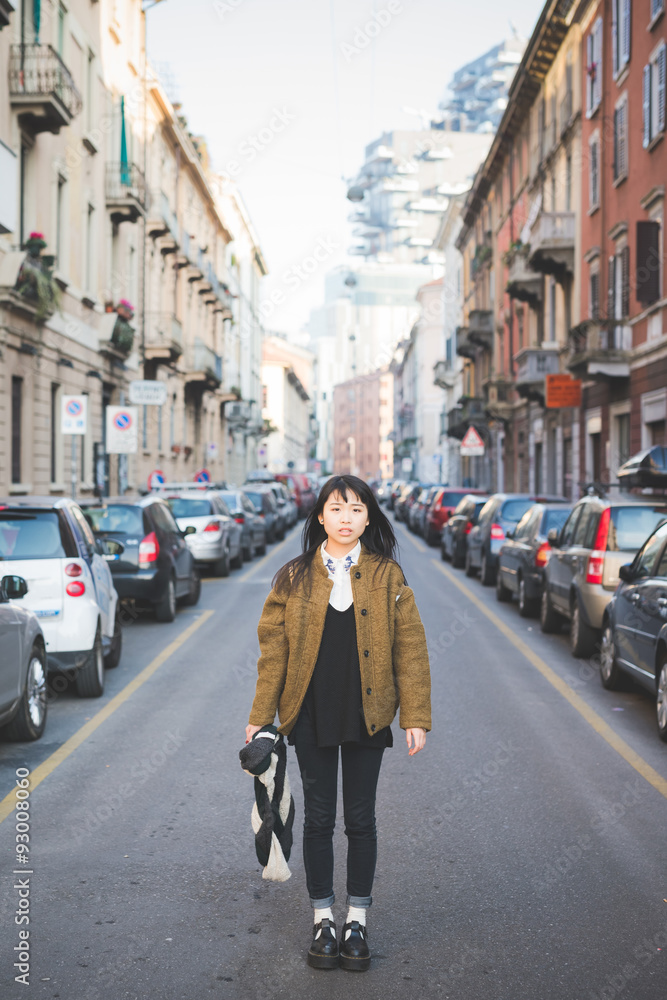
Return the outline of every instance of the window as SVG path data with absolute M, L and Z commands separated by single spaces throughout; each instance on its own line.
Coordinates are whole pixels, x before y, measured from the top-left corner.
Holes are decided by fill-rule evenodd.
M 593 210 L 598 208 L 600 203 L 600 179 L 599 175 L 600 159 L 600 137 L 598 131 L 589 139 L 589 210 Z
M 657 19 L 664 11 L 665 7 L 665 0 L 651 0 L 650 13 L 651 20 L 650 24 L 651 28 Z
M 599 270 L 591 270 L 589 278 L 589 318 L 597 322 L 600 316 L 600 279 Z
M 613 70 L 614 77 L 618 76 L 630 60 L 631 38 L 631 27 L 632 7 L 631 0 L 612 0 L 612 48 Z
M 665 131 L 665 94 L 667 59 L 667 46 L 663 41 L 654 52 L 648 64 L 644 67 L 643 76 L 643 148 L 648 148 L 655 138 Z
M 612 456 L 612 465 L 615 470 L 627 461 L 630 456 L 630 413 L 623 413 L 614 417 L 614 431 L 613 435 L 614 453 Z
M 642 220 L 637 222 L 637 245 L 636 282 L 637 300 L 645 306 L 652 304 L 660 298 L 661 244 L 661 224 L 657 221 L 646 221 Z
M 93 204 L 88 204 L 86 216 L 86 250 L 84 267 L 85 271 L 84 286 L 86 291 L 92 294 L 94 286 L 94 276 L 95 226 L 95 210 Z
M 571 544 L 583 504 L 574 508 L 563 528 L 559 541 L 561 548 Z
M 598 520 L 598 513 L 593 504 L 589 503 L 583 505 L 582 513 L 577 523 L 576 529 L 572 541 L 573 545 L 589 548 L 593 545 L 595 530 Z
M 57 266 L 59 270 L 64 271 L 65 235 L 64 231 L 66 215 L 66 197 L 67 179 L 62 174 L 58 174 L 57 185 L 56 218 L 56 248 Z
M 12 376 L 11 418 L 11 469 L 12 483 L 21 483 L 22 421 L 22 400 L 23 378 Z
M 609 258 L 608 291 L 608 319 L 613 320 L 627 319 L 630 313 L 630 250 L 627 245 L 617 254 Z M 611 332 L 615 339 L 613 343 L 609 343 L 609 347 L 620 347 L 620 333 L 618 328 Z
M 626 93 L 616 106 L 614 113 L 614 146 L 613 173 L 614 181 L 619 181 L 627 177 L 628 169 L 628 106 L 627 95 Z
M 572 156 L 568 153 L 566 160 L 566 173 L 565 196 L 565 211 L 569 213 L 572 209 Z
M 586 72 L 587 76 L 586 87 L 586 111 L 588 117 L 592 116 L 600 106 L 602 93 L 602 79 L 603 23 L 601 18 L 597 18 L 587 38 L 587 61 Z

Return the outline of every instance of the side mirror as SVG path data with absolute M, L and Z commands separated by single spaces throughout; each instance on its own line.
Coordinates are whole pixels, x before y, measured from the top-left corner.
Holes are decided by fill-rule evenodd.
M 506 539 L 510 540 L 514 538 L 514 530 L 510 529 L 506 531 L 506 536 L 505 534 Z
M 619 569 L 619 577 L 621 581 L 628 583 L 632 582 L 634 579 L 634 574 L 632 570 L 632 564 L 623 564 Z
M 560 533 L 557 528 L 551 528 L 548 533 L 547 539 L 549 543 L 552 548 L 559 548 L 559 537 Z
M 196 527 L 192 525 L 188 525 L 184 530 L 182 533 L 183 537 L 196 533 Z
M 26 580 L 20 576 L 8 575 L 3 577 L 0 582 L 0 586 L 8 599 L 20 599 L 26 596 L 28 592 L 28 586 Z

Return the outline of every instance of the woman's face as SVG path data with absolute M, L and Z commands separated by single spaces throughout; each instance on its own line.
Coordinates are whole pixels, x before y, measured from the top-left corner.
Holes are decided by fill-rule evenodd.
M 332 493 L 328 498 L 319 517 L 320 522 L 324 527 L 328 537 L 343 545 L 354 545 L 362 534 L 369 523 L 368 508 L 348 489 L 346 502 L 338 492 Z

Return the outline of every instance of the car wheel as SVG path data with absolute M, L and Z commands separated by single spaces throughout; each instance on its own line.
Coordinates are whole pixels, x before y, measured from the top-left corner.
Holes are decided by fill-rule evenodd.
M 252 561 L 254 557 L 254 548 L 251 542 L 248 546 L 243 549 L 244 560 L 248 562 Z
M 600 661 L 599 666 L 601 683 L 607 690 L 618 690 L 623 687 L 625 678 L 616 661 L 612 624 L 607 619 L 603 626 L 600 650 Z
M 79 697 L 100 697 L 104 690 L 104 659 L 100 624 L 98 623 L 94 644 L 85 666 L 77 671 L 75 678 L 76 691 Z
M 199 602 L 201 591 L 201 578 L 199 572 L 193 568 L 190 586 L 190 590 L 187 596 L 183 601 L 183 604 L 187 606 L 194 606 Z
M 114 632 L 109 652 L 104 661 L 105 668 L 110 669 L 117 667 L 121 659 L 122 647 L 122 625 L 120 611 L 120 601 L 117 602 L 114 624 Z
M 242 547 L 243 546 L 239 546 L 239 551 L 237 556 L 233 559 L 231 564 L 234 569 L 240 569 L 243 567 L 244 559 L 244 551 Z
M 496 572 L 489 564 L 487 553 L 482 554 L 481 569 L 481 583 L 485 586 L 493 586 L 496 578 Z
M 155 615 L 158 622 L 172 622 L 176 614 L 176 608 L 175 585 L 173 577 L 170 577 L 161 600 L 155 607 Z
M 542 632 L 546 634 L 558 632 L 561 627 L 563 619 L 561 615 L 555 611 L 551 602 L 546 585 L 545 585 L 542 593 L 540 605 L 540 627 Z
M 230 574 L 230 559 L 229 550 L 227 547 L 222 557 L 213 564 L 213 575 L 221 577 L 228 577 Z
M 594 652 L 597 639 L 597 632 L 588 625 L 584 620 L 581 612 L 580 601 L 576 596 L 573 601 L 570 628 L 570 648 L 573 656 L 579 658 L 589 658 Z
M 465 562 L 465 575 L 468 577 L 472 577 L 476 575 L 476 571 L 472 564 L 471 557 L 469 549 L 466 553 Z
M 453 568 L 462 568 L 465 564 L 465 555 L 461 555 L 459 544 L 454 540 L 451 560 Z
M 518 594 L 518 608 L 520 616 L 524 618 L 530 618 L 535 616 L 537 607 L 536 602 L 532 599 L 528 598 L 525 580 L 522 575 L 519 579 Z
M 502 575 L 499 568 L 496 574 L 496 598 L 498 602 L 505 603 L 511 601 L 512 597 L 512 593 L 502 582 Z
M 658 733 L 662 741 L 667 742 L 667 658 L 663 651 L 662 660 L 658 668 L 657 695 L 656 708 Z
M 44 731 L 47 714 L 46 683 L 46 654 L 42 647 L 35 645 L 32 649 L 24 688 L 21 698 L 18 711 L 13 720 L 4 729 L 3 734 L 6 739 L 13 741 L 32 741 L 40 738 Z

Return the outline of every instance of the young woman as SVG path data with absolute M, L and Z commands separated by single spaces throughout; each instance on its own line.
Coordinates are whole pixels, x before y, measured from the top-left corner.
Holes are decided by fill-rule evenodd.
M 312 967 L 365 971 L 371 965 L 366 923 L 377 856 L 375 817 L 376 788 L 384 748 L 394 745 L 390 725 L 400 704 L 399 726 L 405 730 L 408 753 L 412 756 L 424 748 L 426 733 L 431 728 L 429 663 L 424 630 L 412 593 L 395 558 L 397 544 L 393 529 L 365 481 L 347 474 L 328 479 L 303 527 L 302 554 L 288 562 L 277 573 L 258 625 L 260 653 L 256 691 L 245 739 L 249 740 L 278 713 L 281 731 L 295 748 L 302 779 L 305 811 L 303 849 L 307 886 L 314 913 L 314 933 L 307 960 Z M 348 841 L 347 866 L 347 914 L 339 945 L 333 915 L 333 831 L 335 826 L 339 748 L 342 766 L 345 831 Z

